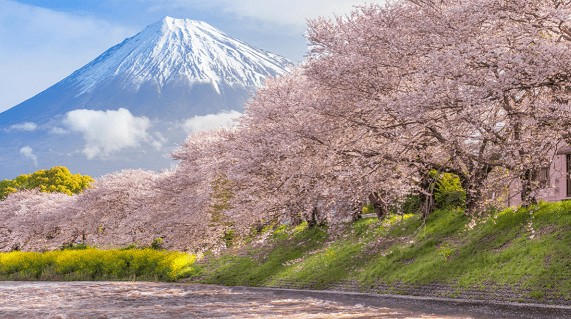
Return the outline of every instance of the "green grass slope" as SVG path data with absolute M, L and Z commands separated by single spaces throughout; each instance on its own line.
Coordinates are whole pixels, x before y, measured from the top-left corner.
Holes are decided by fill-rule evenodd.
M 465 216 L 461 210 L 438 210 L 424 222 L 416 215 L 393 216 L 381 221 L 374 219 L 364 219 L 351 224 L 346 230 L 333 238 L 325 228 L 308 228 L 303 225 L 288 229 L 283 226 L 260 235 L 268 237 L 264 244 L 255 244 L 256 237 L 250 244 L 223 252 L 220 256 L 208 256 L 197 263 L 198 281 L 213 284 L 259 286 L 279 286 L 290 282 L 293 286 L 327 289 L 344 282 L 352 282 L 365 292 L 379 284 L 386 288 L 381 292 L 412 294 L 421 294 L 422 287 L 447 287 L 441 295 L 449 297 L 462 297 L 465 291 L 508 289 L 513 295 L 507 300 L 569 303 L 571 299 L 571 202 L 543 203 L 528 209 L 508 210 L 492 214 L 475 222 Z

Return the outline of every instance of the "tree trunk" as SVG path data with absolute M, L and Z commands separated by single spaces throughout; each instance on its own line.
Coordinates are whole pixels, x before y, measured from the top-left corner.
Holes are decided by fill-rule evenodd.
M 434 205 L 434 193 L 435 181 L 432 177 L 427 174 L 422 180 L 420 184 L 421 190 L 419 196 L 421 207 L 420 206 L 423 219 L 426 219 L 429 214 L 433 212 L 435 208 Z
M 370 202 L 373 206 L 373 210 L 379 220 L 383 219 L 387 213 L 387 210 L 386 205 L 382 200 L 378 192 L 371 192 L 368 197 Z
M 294 206 L 288 206 L 286 209 L 284 216 L 288 216 L 291 225 L 296 226 L 302 223 L 304 220 L 299 208 Z
M 483 197 L 483 191 L 484 183 L 487 177 L 488 173 L 480 172 L 473 177 L 473 178 L 465 180 L 461 180 L 462 187 L 463 187 L 466 193 L 466 204 L 465 215 L 472 215 L 477 212 L 480 207 Z
M 351 218 L 353 222 L 358 220 L 362 219 L 362 204 L 361 204 L 354 207 L 353 208 Z
M 306 220 L 308 224 L 308 227 L 314 227 L 318 225 L 318 211 L 316 207 L 314 207 L 309 214 L 309 216 L 307 216 Z
M 532 187 L 534 171 L 531 169 L 526 169 L 520 176 L 521 190 L 520 194 L 521 198 L 522 206 L 525 207 L 537 203 L 536 197 Z
M 481 185 L 474 185 L 470 183 L 465 186 L 463 185 L 464 190 L 465 188 L 466 196 L 466 204 L 465 215 L 472 215 L 477 212 L 477 211 L 480 206 L 483 195 L 481 189 Z

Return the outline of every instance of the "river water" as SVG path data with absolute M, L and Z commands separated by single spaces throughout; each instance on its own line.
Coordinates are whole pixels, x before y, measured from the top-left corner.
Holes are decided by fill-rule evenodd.
M 358 296 L 331 295 L 327 293 L 315 294 L 291 291 L 279 291 L 259 289 L 236 288 L 202 285 L 141 282 L 0 282 L 0 319 L 19 318 L 194 318 L 269 318 L 273 319 L 290 318 L 390 318 L 394 319 L 407 318 L 511 318 L 503 316 L 484 316 L 452 311 L 439 308 L 424 310 L 406 303 L 385 305 L 381 302 L 374 302 L 363 300 Z

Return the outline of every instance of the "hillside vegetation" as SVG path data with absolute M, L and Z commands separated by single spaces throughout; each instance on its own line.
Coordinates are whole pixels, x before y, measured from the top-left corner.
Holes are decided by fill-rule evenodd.
M 570 302 L 571 293 L 571 202 L 543 203 L 528 209 L 506 210 L 492 214 L 475 222 L 458 209 L 438 210 L 424 222 L 419 215 L 392 216 L 380 222 L 375 218 L 363 219 L 350 224 L 340 235 L 332 236 L 327 228 L 308 228 L 306 223 L 293 228 L 284 226 L 265 230 L 245 246 L 225 251 L 219 256 L 208 256 L 198 262 L 199 282 L 212 284 L 258 286 L 280 286 L 323 289 L 339 287 L 343 283 L 351 282 L 356 290 L 369 291 L 379 284 L 386 288 L 380 292 L 414 294 L 417 288 L 428 285 L 445 285 L 447 289 L 436 294 L 447 297 L 460 297 L 465 290 L 505 288 L 520 295 L 514 301 L 525 300 Z M 262 245 L 259 238 L 267 238 Z
M 294 226 L 276 224 L 256 229 L 247 237 L 228 233 L 224 239 L 228 248 L 220 251 L 207 251 L 196 260 L 195 256 L 186 253 L 148 249 L 130 249 L 100 250 L 93 248 L 76 250 L 74 245 L 59 251 L 0 253 L 0 280 L 149 280 L 172 281 L 181 279 L 210 284 L 325 289 L 344 289 L 356 291 L 437 296 L 567 304 L 571 304 L 571 202 L 541 203 L 532 207 L 490 212 L 478 218 L 465 214 L 462 208 L 439 209 L 425 219 L 419 214 L 392 214 L 383 219 L 366 218 L 329 228 L 325 226 L 308 226 L 307 222 Z M 162 242 L 155 240 L 156 246 L 160 249 Z
M 148 280 L 173 281 L 183 277 L 188 277 L 194 270 L 193 265 L 195 261 L 195 256 L 180 252 L 145 249 L 101 250 L 79 246 L 86 249 L 66 249 L 57 251 L 41 252 L 25 252 L 15 251 L 7 253 L 0 253 L 0 280 L 70 280 L 74 281 L 97 280 Z

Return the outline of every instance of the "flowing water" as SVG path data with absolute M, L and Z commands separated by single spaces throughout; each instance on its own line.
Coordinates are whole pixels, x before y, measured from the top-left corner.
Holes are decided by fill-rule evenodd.
M 302 292 L 220 287 L 203 285 L 138 282 L 0 282 L 0 318 L 142 318 L 269 318 L 273 319 L 290 318 L 460 318 L 492 318 L 479 316 L 448 314 L 433 314 L 404 307 L 384 306 L 368 303 L 359 303 L 359 296 L 328 298 L 326 292 L 324 297 L 307 295 Z

